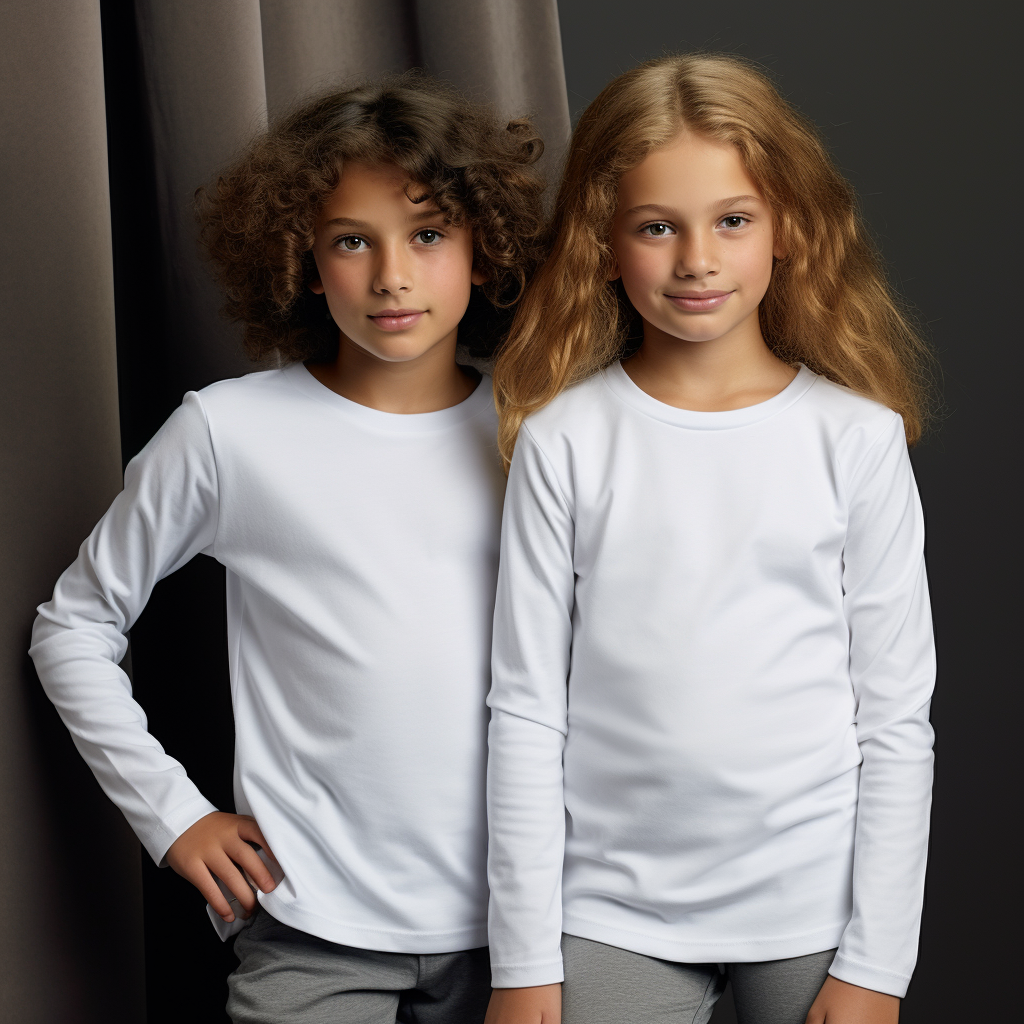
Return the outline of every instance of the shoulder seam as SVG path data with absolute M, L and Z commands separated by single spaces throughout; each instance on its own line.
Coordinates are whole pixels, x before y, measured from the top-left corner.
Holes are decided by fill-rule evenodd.
M 895 420 L 900 420 L 899 415 L 890 409 L 890 416 L 883 427 L 866 447 L 855 468 L 848 475 L 844 470 L 841 459 L 836 454 L 836 465 L 843 482 L 844 489 L 847 495 L 847 501 L 850 497 L 850 490 L 849 486 L 857 476 L 861 468 L 873 449 L 883 437 L 891 428 Z
M 220 486 L 219 465 L 208 414 L 199 392 L 189 392 L 194 395 L 201 411 L 209 440 L 211 454 L 215 476 L 217 500 L 216 519 L 215 531 L 211 547 L 215 548 L 219 539 L 222 508 L 222 496 Z
M 556 485 L 558 493 L 571 520 L 575 523 L 575 516 L 573 510 L 573 506 L 568 500 L 562 488 L 559 476 L 552 462 L 526 422 L 521 423 L 520 431 L 525 431 L 536 448 L 544 462 L 549 469 Z

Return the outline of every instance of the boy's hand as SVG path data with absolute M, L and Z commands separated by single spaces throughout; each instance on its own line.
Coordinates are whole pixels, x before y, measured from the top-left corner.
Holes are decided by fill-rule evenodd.
M 242 919 L 248 918 L 256 906 L 255 895 L 241 871 L 245 871 L 262 893 L 272 891 L 277 884 L 251 844 L 259 846 L 270 859 L 277 863 L 253 817 L 222 812 L 211 812 L 195 823 L 177 838 L 166 853 L 167 863 L 179 874 L 196 886 L 216 913 L 227 923 L 233 922 L 236 916 L 213 876 L 219 878 L 236 897 L 243 910 Z
M 805 1024 L 897 1024 L 899 1016 L 900 998 L 850 984 L 829 975 L 808 1013 Z
M 561 984 L 551 984 L 542 986 L 493 990 L 486 1015 L 484 1024 L 560 1024 L 561 1016 Z

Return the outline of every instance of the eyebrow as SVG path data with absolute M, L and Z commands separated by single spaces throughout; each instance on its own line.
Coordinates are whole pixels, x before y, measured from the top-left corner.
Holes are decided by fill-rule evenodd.
M 336 217 L 326 222 L 325 227 L 339 226 L 367 230 L 373 227 L 369 223 L 346 217 Z M 439 208 L 435 207 L 430 209 L 420 210 L 410 215 L 408 219 L 412 221 L 425 221 L 444 215 Z
M 673 216 L 677 211 L 669 207 L 657 204 L 644 204 L 628 209 L 627 214 L 645 213 L 649 212 L 658 215 L 669 217 Z M 714 203 L 712 208 L 726 208 L 736 205 L 753 202 L 758 204 L 763 201 L 757 197 L 752 195 L 741 195 L 727 198 Z

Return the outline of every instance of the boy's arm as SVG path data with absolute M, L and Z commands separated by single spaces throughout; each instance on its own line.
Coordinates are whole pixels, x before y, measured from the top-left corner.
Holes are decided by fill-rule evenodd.
M 58 580 L 52 600 L 41 606 L 33 629 L 31 655 L 44 688 L 105 792 L 118 805 L 157 864 L 162 863 L 173 843 L 217 810 L 147 730 L 146 714 L 132 696 L 131 684 L 119 665 L 128 645 L 125 636 L 146 604 L 155 583 L 201 552 L 213 550 L 218 523 L 218 486 L 216 465 L 208 425 L 199 396 L 191 393 L 126 470 L 125 487 L 81 547 L 78 557 Z M 210 901 L 223 916 L 232 912 L 218 889 Z M 252 865 L 261 877 L 266 871 L 249 846 L 245 847 L 260 866 Z M 246 884 L 239 902 L 251 903 L 251 892 Z M 233 849 L 248 837 L 238 833 Z
M 567 728 L 567 689 L 574 590 L 572 515 L 550 464 L 524 426 L 518 439 L 506 493 L 494 627 L 488 778 L 489 853 L 488 874 L 491 893 L 489 927 L 493 987 L 502 989 L 544 986 L 561 982 L 561 888 L 565 818 L 561 757 Z
M 923 518 L 900 418 L 895 415 L 851 472 L 847 485 L 849 513 L 843 577 L 845 611 L 850 632 L 850 669 L 856 704 L 856 731 L 862 757 L 853 868 L 853 911 L 830 972 L 835 978 L 855 986 L 898 997 L 905 995 L 916 957 L 924 884 L 931 786 L 933 734 L 928 719 L 935 669 L 930 612 L 924 562 Z

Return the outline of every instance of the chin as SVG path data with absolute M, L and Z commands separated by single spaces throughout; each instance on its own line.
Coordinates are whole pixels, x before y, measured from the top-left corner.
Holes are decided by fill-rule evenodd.
M 415 360 L 426 353 L 433 346 L 391 346 L 372 349 L 370 351 L 380 359 L 384 361 L 397 363 Z
M 377 358 L 389 362 L 403 362 L 413 360 L 421 356 L 432 348 L 434 343 L 420 339 L 404 338 L 396 335 L 381 339 L 375 339 L 371 342 L 356 343 L 367 352 Z
M 717 330 L 699 331 L 692 328 L 682 329 L 676 324 L 659 327 L 663 333 L 682 342 L 697 344 L 714 341 L 721 337 L 725 332 Z

